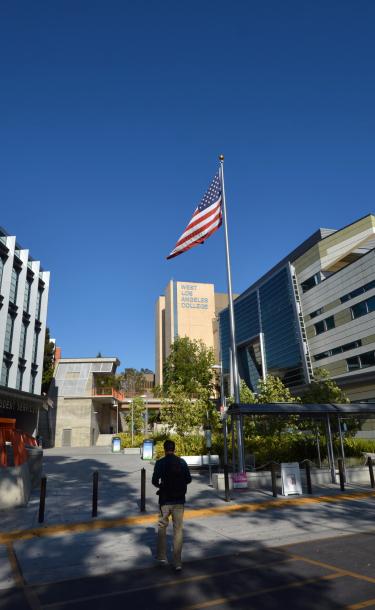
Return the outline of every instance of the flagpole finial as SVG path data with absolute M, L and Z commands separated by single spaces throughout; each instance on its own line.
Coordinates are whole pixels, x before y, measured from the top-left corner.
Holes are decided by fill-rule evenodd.
M 223 162 L 224 160 L 224 155 L 222 154 L 220 154 L 219 157 L 218 156 L 220 162 Z

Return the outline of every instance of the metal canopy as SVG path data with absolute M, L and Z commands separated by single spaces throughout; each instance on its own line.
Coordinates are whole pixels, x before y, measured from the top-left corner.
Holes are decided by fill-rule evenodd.
M 325 415 L 366 415 L 375 414 L 375 403 L 359 403 L 343 404 L 331 403 L 321 404 L 275 403 L 267 403 L 263 404 L 234 404 L 229 407 L 226 413 L 227 416 L 246 415 L 295 415 L 311 417 L 321 417 Z

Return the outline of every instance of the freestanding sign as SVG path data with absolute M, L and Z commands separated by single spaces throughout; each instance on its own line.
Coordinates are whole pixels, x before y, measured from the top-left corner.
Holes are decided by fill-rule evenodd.
M 121 450 L 121 441 L 120 437 L 113 437 L 112 440 L 112 452 L 120 452 Z
M 281 463 L 282 494 L 286 496 L 291 495 L 302 495 L 302 488 L 300 471 L 298 462 L 294 462 L 292 463 Z
M 142 455 L 142 459 L 145 460 L 152 460 L 153 456 L 153 444 L 154 444 L 152 439 L 148 439 L 143 441 Z

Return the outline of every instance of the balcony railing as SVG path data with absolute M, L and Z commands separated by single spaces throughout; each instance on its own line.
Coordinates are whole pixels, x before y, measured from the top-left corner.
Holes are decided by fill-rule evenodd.
M 119 391 L 112 387 L 94 387 L 92 391 L 92 396 L 112 397 L 118 400 L 124 400 L 125 396 L 122 392 Z

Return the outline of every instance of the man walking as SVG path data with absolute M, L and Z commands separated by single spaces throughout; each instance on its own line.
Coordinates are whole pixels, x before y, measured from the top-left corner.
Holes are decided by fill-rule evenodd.
M 191 477 L 188 466 L 185 461 L 174 454 L 175 450 L 175 442 L 167 439 L 164 444 L 165 457 L 160 459 L 156 462 L 152 479 L 152 484 L 158 488 L 160 511 L 160 515 L 158 524 L 157 547 L 157 561 L 161 563 L 167 563 L 166 532 L 169 522 L 169 517 L 172 516 L 173 528 L 173 564 L 176 571 L 182 570 L 181 558 L 183 535 L 183 520 L 185 497 L 187 486 L 191 481 Z

